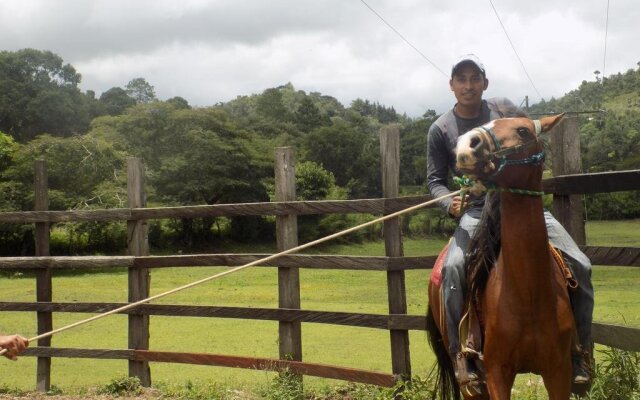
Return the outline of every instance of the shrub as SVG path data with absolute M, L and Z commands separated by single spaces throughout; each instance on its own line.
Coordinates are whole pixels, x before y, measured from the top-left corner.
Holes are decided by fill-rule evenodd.
M 600 364 L 596 364 L 594 381 L 592 386 L 586 397 L 591 400 L 640 400 L 640 353 L 629 352 L 611 348 L 601 351 L 604 355 L 604 359 Z
M 135 377 L 119 377 L 112 379 L 112 381 L 101 388 L 98 389 L 98 394 L 112 395 L 116 396 L 133 395 L 138 395 L 142 394 L 143 390 L 139 378 Z
M 301 400 L 305 399 L 305 395 L 302 377 L 286 370 L 278 374 L 262 394 L 266 400 Z

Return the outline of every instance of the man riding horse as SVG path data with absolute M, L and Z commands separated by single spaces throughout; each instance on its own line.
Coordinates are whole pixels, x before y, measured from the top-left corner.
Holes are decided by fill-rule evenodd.
M 453 108 L 438 118 L 431 126 L 428 133 L 427 155 L 428 159 L 427 172 L 428 189 L 435 198 L 451 193 L 447 185 L 450 172 L 457 175 L 455 149 L 458 137 L 466 132 L 491 120 L 525 114 L 506 98 L 494 98 L 483 100 L 482 96 L 488 85 L 484 66 L 476 56 L 470 54 L 462 57 L 453 66 L 449 83 L 457 101 Z M 467 359 L 462 350 L 459 334 L 459 326 L 465 307 L 465 289 L 466 281 L 465 258 L 469 241 L 476 229 L 484 202 L 484 195 L 469 194 L 464 200 L 459 196 L 440 201 L 440 205 L 449 216 L 459 219 L 459 224 L 449 245 L 442 272 L 442 287 L 449 347 L 448 351 L 456 370 L 456 377 L 468 380 L 479 379 L 474 363 Z M 561 251 L 564 259 L 571 268 L 579 287 L 569 292 L 580 346 L 573 357 L 573 383 L 580 385 L 589 384 L 591 380 L 590 362 L 592 347 L 591 327 L 594 298 L 591 276 L 591 263 L 562 226 L 549 212 L 545 210 L 544 215 L 549 239 L 553 246 Z

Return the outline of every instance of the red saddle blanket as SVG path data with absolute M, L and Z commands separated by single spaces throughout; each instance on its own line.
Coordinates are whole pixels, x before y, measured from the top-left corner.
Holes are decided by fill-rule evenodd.
M 566 263 L 560 252 L 549 243 L 550 249 L 555 259 L 556 263 L 562 274 L 569 289 L 573 289 L 577 288 L 578 284 L 576 279 L 572 272 Z M 430 279 L 430 280 L 435 286 L 439 288 L 442 282 L 442 271 L 448 250 L 449 244 L 448 242 L 438 256 L 434 265 Z
M 444 263 L 448 249 L 449 244 L 447 244 L 440 253 L 437 258 L 432 271 L 431 275 L 430 280 L 435 286 L 440 287 L 442 282 L 442 271 Z

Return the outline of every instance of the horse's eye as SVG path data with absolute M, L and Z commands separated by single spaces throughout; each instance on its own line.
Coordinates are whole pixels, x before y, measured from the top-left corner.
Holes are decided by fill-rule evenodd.
M 525 127 L 520 127 L 516 129 L 518 134 L 521 138 L 526 138 L 530 135 L 529 130 Z

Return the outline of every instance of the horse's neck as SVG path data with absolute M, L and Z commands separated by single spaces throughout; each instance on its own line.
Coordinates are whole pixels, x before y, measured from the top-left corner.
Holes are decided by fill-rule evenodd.
M 523 285 L 532 288 L 538 284 L 545 286 L 549 284 L 550 280 L 544 277 L 551 275 L 550 260 L 548 246 L 548 239 L 544 217 L 542 199 L 536 196 L 527 196 L 510 193 L 501 193 L 501 235 L 502 257 L 504 268 L 503 274 L 516 287 Z

